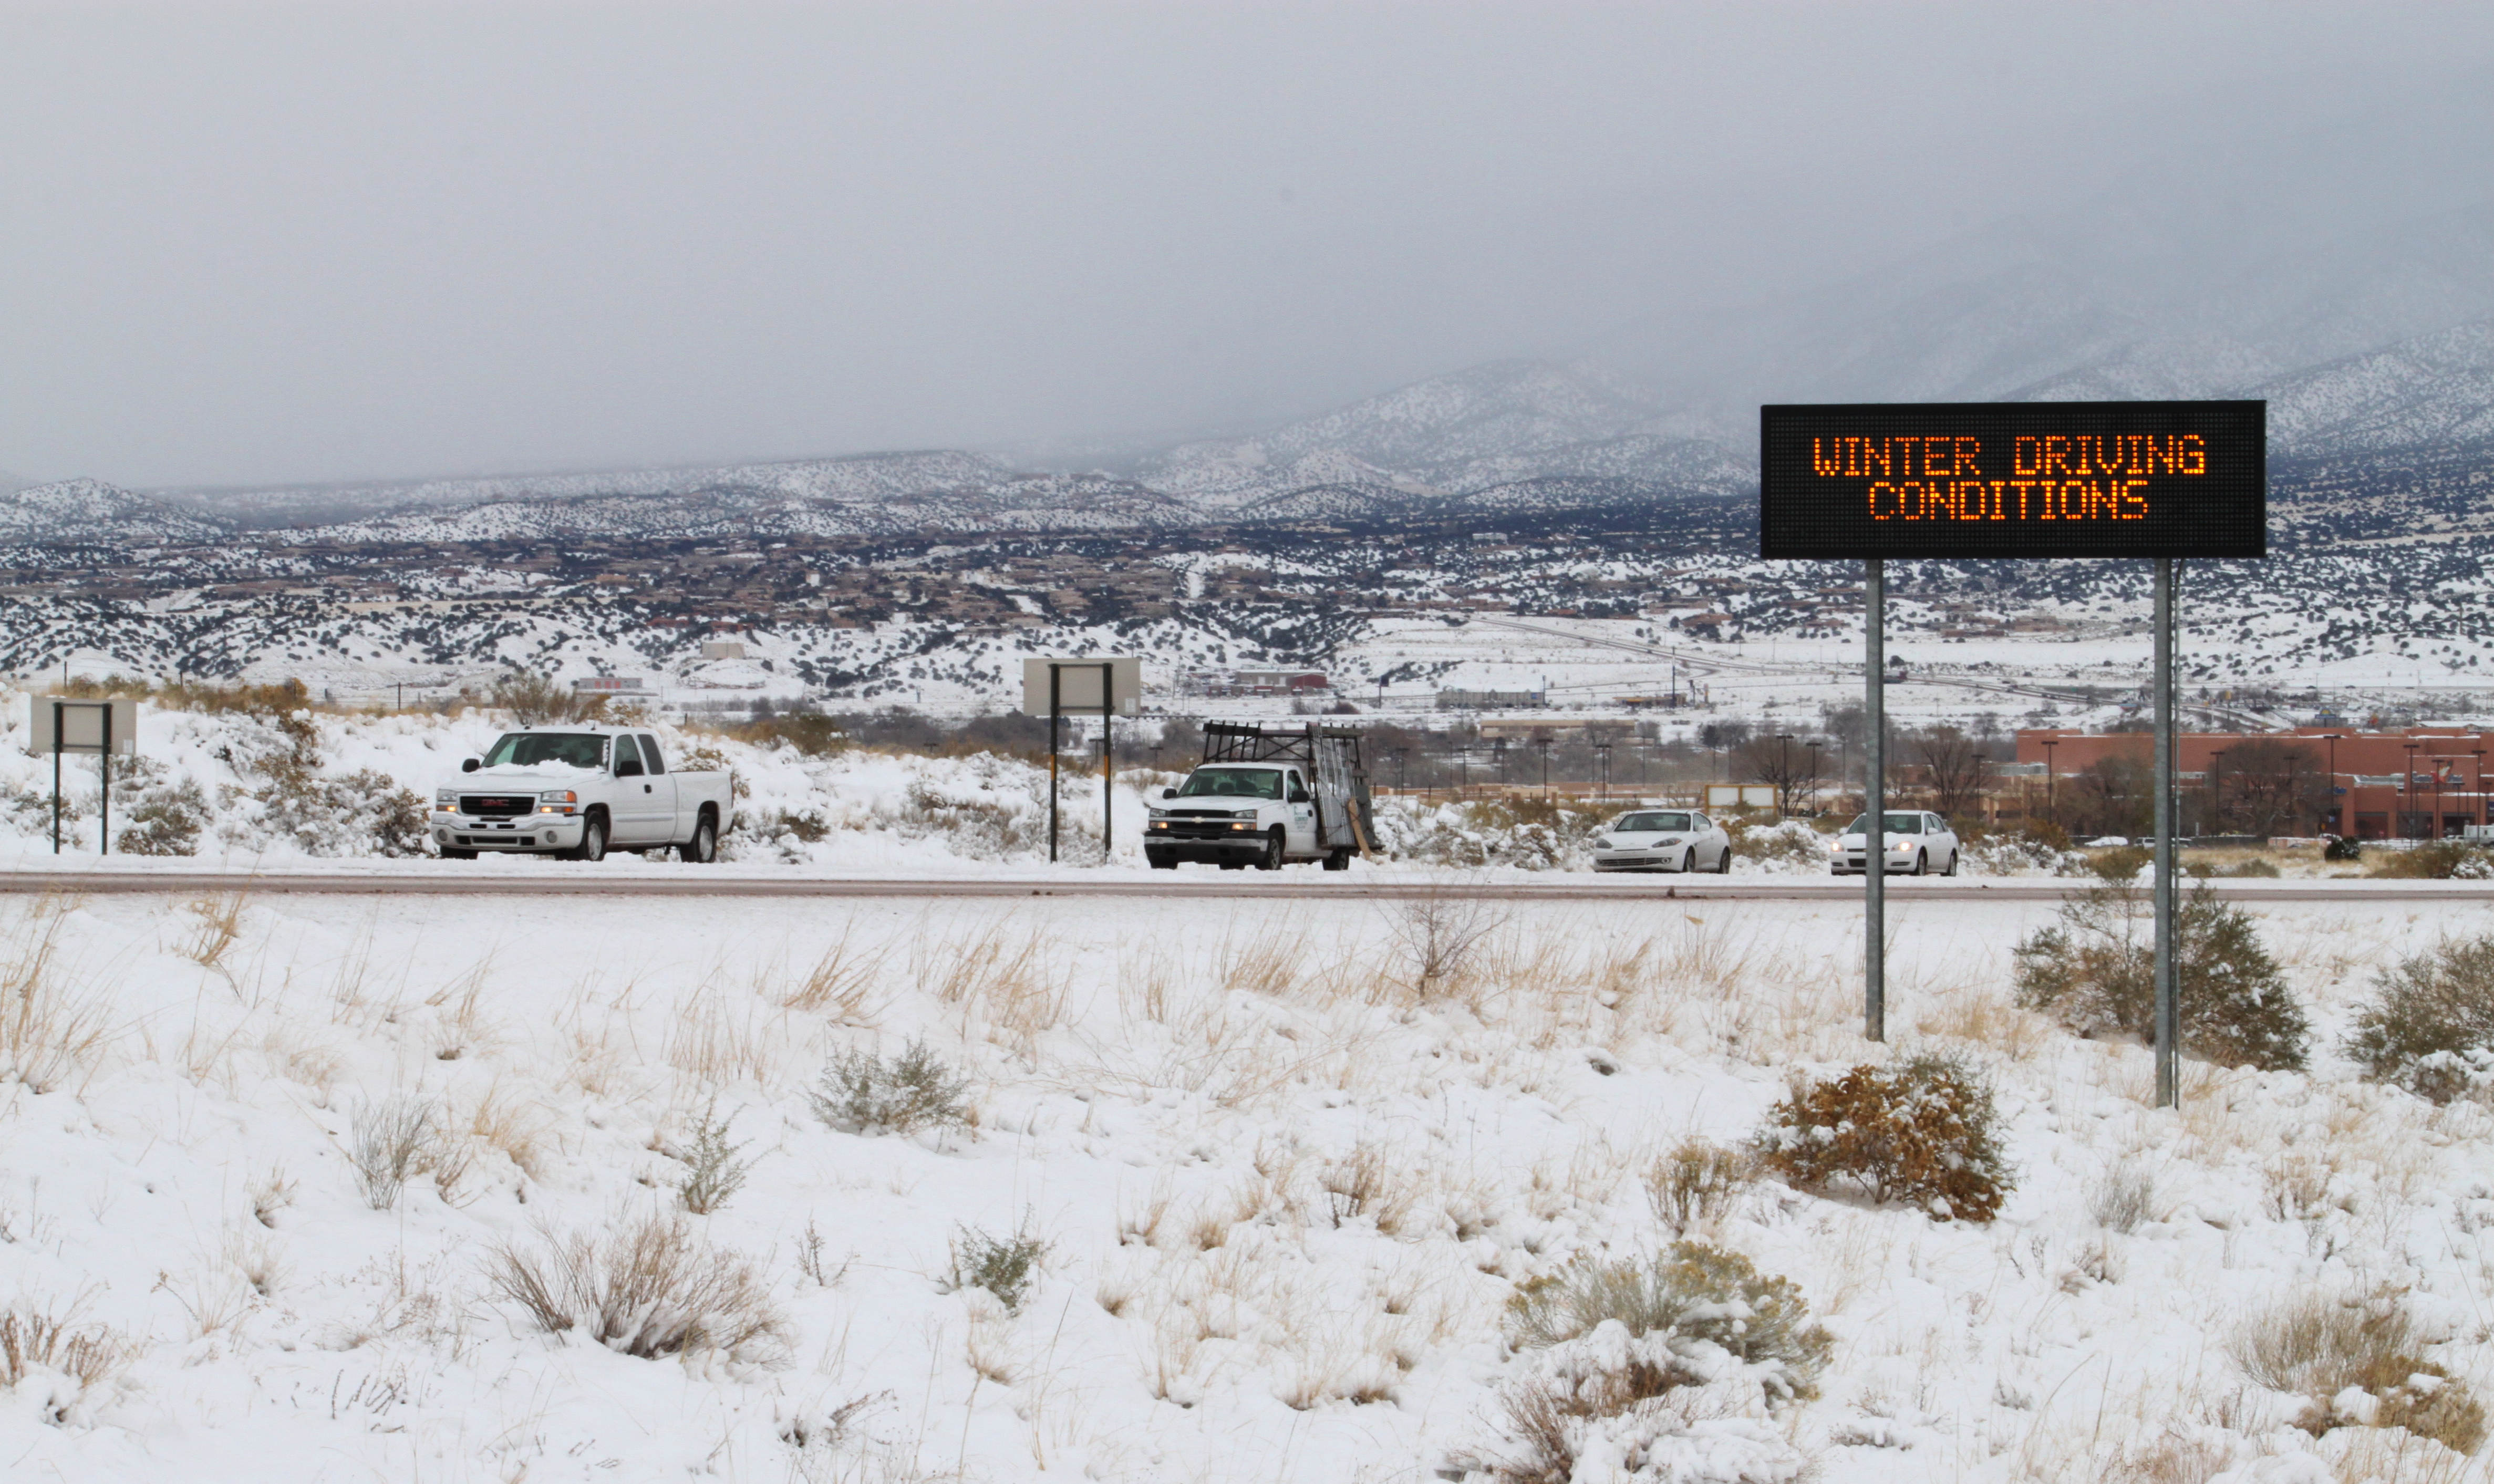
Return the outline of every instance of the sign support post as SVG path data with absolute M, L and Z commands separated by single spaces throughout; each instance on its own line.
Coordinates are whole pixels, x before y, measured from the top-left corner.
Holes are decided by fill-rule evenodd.
M 1115 706 L 1113 665 L 1110 661 L 1100 664 L 1103 704 L 1102 712 L 1103 723 L 1101 745 L 1104 810 L 1103 815 L 1104 861 L 1108 860 L 1112 849 L 1113 764 L 1113 720 Z
M 2175 806 L 2175 733 L 2174 668 L 2174 558 L 2158 557 L 2154 564 L 2154 827 L 2156 834 L 2153 882 L 2156 1105 L 2169 1108 L 2178 1105 L 2177 1068 L 2179 1017 L 2176 954 Z
M 52 840 L 53 854 L 61 854 L 61 751 L 58 740 L 62 739 L 66 705 L 56 700 L 52 705 L 53 720 L 53 741 Z
M 1866 664 L 1865 882 L 1866 886 L 1865 1038 L 1873 1042 L 1884 1041 L 1884 887 L 1885 865 L 1884 791 L 1884 560 L 1874 557 L 1866 562 Z
M 1057 863 L 1059 847 L 1059 811 L 1058 789 L 1061 743 L 1062 692 L 1060 672 L 1055 664 L 1049 665 L 1049 844 L 1050 863 Z

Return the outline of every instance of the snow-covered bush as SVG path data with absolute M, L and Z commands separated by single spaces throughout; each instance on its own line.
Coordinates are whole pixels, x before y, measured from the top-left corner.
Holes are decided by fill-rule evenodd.
M 898 1056 L 887 1060 L 870 1052 L 847 1051 L 836 1057 L 808 1095 L 817 1116 L 836 1129 L 858 1134 L 910 1134 L 924 1128 L 961 1128 L 969 1122 L 968 1084 L 922 1042 L 911 1042 Z
M 993 1295 L 1009 1314 L 1018 1313 L 1028 1294 L 1050 1244 L 1024 1230 L 1006 1237 L 995 1237 L 976 1227 L 958 1227 L 951 1246 L 951 1263 L 945 1284 L 951 1290 L 982 1289 Z
M 146 856 L 188 856 L 196 854 L 201 834 L 210 822 L 209 801 L 199 783 L 190 776 L 165 777 L 160 764 L 137 786 L 136 802 L 121 814 L 128 823 L 113 843 L 120 854 Z
M 703 1245 L 682 1214 L 653 1213 L 599 1231 L 584 1230 L 563 1237 L 541 1231 L 542 1247 L 535 1252 L 507 1241 L 493 1252 L 488 1272 L 493 1288 L 551 1334 L 577 1330 L 609 1348 L 643 1359 L 681 1354 L 716 1354 L 741 1362 L 770 1364 L 783 1360 L 789 1326 L 772 1300 L 765 1277 L 743 1255 Z
M 2176 914 L 2176 964 L 2180 996 L 2181 1049 L 2225 1065 L 2290 1071 L 2305 1065 L 2308 1022 L 2246 912 L 2217 900 L 2204 883 L 2182 898 Z M 2153 1039 L 2154 995 L 2152 909 L 2145 893 L 2126 882 L 2112 882 L 2064 902 L 2058 921 L 2021 940 L 2012 953 L 2018 1004 L 2051 1015 L 2081 1036 L 2118 1034 Z
M 1589 843 L 1599 831 L 1605 815 L 1535 800 L 1489 800 L 1429 804 L 1388 799 L 1376 810 L 1381 844 L 1390 856 L 1459 868 L 1508 866 L 1534 870 L 1574 868 L 1589 863 Z
M 2227 1349 L 2247 1377 L 2262 1385 L 2306 1399 L 2296 1425 L 2316 1435 L 2343 1426 L 2396 1427 L 2434 1439 L 2463 1456 L 2473 1453 L 2486 1437 L 2485 1411 L 2464 1381 L 2418 1353 L 2424 1342 L 2397 1291 L 2358 1297 L 2306 1291 L 2294 1295 L 2244 1321 L 2228 1339 Z
M 1822 1190 L 1838 1184 L 1855 1185 L 1879 1201 L 1903 1200 L 1920 1206 L 1936 1219 L 1992 1222 L 2014 1184 L 1990 1083 L 1970 1063 L 1951 1055 L 1920 1055 L 1891 1066 L 1860 1065 L 1832 1080 L 1797 1086 L 1772 1108 L 1754 1141 L 1763 1164 L 1800 1188 Z
M 1807 1305 L 1789 1280 L 1760 1274 L 1743 1255 L 1682 1241 L 1646 1263 L 1586 1258 L 1520 1289 L 1507 1306 L 1506 1334 L 1512 1345 L 1535 1352 L 1529 1372 L 1503 1391 L 1499 1445 L 1457 1461 L 1508 1484 L 1567 1484 L 1571 1479 L 1775 1481 L 1800 1476 L 1805 1463 L 1765 1418 L 1770 1409 L 1810 1397 L 1832 1350 L 1832 1338 L 1809 1319 Z
M 2494 1091 L 2494 935 L 2448 941 L 2404 960 L 2379 978 L 2377 998 L 2358 1013 L 2346 1053 L 2373 1079 L 2392 1083 L 2440 1104 L 2470 1092 Z
M 1751 863 L 1768 872 L 1823 871 L 1828 864 L 1827 840 L 1808 821 L 1791 819 L 1770 823 L 1756 823 L 1733 819 L 1722 821 L 1736 860 Z

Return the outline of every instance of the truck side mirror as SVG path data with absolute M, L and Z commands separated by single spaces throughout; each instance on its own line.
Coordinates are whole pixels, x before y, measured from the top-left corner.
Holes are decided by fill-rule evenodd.
M 479 770 L 481 766 L 481 759 L 471 756 L 463 760 L 460 766 L 463 772 L 472 772 Z
M 1173 787 L 1164 787 L 1160 796 L 1165 800 L 1171 800 L 1178 797 L 1177 790 Z

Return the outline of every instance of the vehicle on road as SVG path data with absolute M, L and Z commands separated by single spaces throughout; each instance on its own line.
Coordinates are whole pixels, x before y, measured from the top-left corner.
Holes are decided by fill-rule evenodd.
M 481 755 L 464 760 L 461 779 L 437 789 L 429 828 L 440 857 L 471 860 L 481 853 L 550 854 L 594 862 L 614 849 L 645 853 L 672 848 L 685 862 L 715 862 L 719 836 L 732 819 L 733 777 L 721 771 L 671 771 L 657 740 L 646 731 L 598 723 L 540 729 L 529 726 L 505 734 Z
M 1145 860 L 1155 869 L 1171 869 L 1186 862 L 1219 864 L 1222 869 L 1278 869 L 1287 863 L 1318 862 L 1327 870 L 1344 870 L 1353 856 L 1369 852 L 1375 840 L 1369 783 L 1362 765 L 1359 731 L 1343 727 L 1212 722 L 1204 725 L 1204 758 L 1181 785 L 1164 790 L 1150 805 L 1144 835 Z
M 1925 811 L 1888 811 L 1884 817 L 1884 874 L 1932 874 L 1957 875 L 1962 852 L 1958 836 L 1941 816 Z M 1832 875 L 1864 874 L 1866 869 L 1866 814 L 1853 821 L 1829 843 Z
M 1728 872 L 1732 856 L 1730 836 L 1704 814 L 1685 809 L 1640 809 L 1626 812 L 1607 824 L 1592 842 L 1593 868 L 1597 871 Z

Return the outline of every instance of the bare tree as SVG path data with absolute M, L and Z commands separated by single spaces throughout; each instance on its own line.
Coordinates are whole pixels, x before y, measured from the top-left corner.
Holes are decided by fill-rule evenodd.
M 1796 795 L 1816 784 L 1810 742 L 1796 735 L 1755 736 L 1741 745 L 1737 759 L 1744 779 L 1772 785 L 1776 790 L 1779 814 L 1791 814 Z
M 1942 724 L 1930 728 L 1910 742 L 1915 757 L 1927 772 L 1936 809 L 1944 815 L 1956 818 L 1963 807 L 1977 799 L 1981 773 L 1981 756 L 1975 742 L 1954 725 Z

